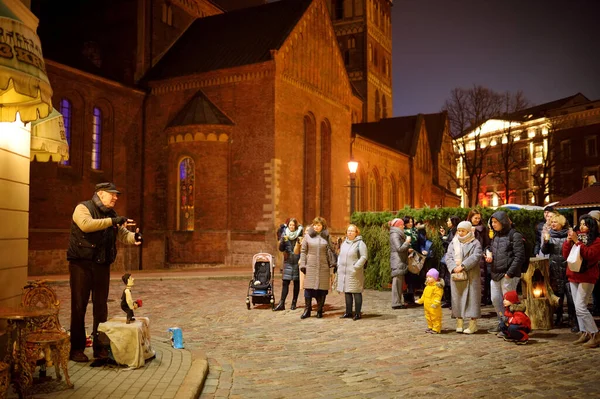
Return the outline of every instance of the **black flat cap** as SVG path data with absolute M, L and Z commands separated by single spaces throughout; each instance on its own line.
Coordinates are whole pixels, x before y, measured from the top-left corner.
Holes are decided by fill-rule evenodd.
M 101 191 L 105 191 L 105 192 L 121 194 L 121 192 L 117 190 L 116 186 L 114 183 L 110 182 L 102 182 L 104 183 L 100 183 L 95 186 L 95 190 L 96 192 Z

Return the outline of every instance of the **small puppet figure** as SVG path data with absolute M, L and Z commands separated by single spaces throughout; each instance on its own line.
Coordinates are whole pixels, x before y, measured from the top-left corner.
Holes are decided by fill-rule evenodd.
M 135 321 L 134 314 L 134 310 L 141 306 L 141 300 L 133 301 L 131 291 L 131 289 L 134 285 L 134 279 L 128 272 L 122 276 L 122 280 L 126 287 L 123 291 L 121 299 L 121 307 L 124 312 L 126 312 L 127 318 L 126 324 L 129 324 L 133 321 Z

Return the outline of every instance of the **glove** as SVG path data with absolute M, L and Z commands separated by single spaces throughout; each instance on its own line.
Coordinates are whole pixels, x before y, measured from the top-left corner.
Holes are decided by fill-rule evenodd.
M 432 304 L 429 306 L 433 309 L 439 308 L 438 307 L 438 305 L 436 304 Z
M 134 239 L 136 243 L 139 242 L 141 243 L 143 241 L 142 234 L 138 232 L 137 232 L 135 233 L 134 234 Z
M 138 308 L 141 307 L 142 307 L 142 300 L 140 299 L 136 300 L 135 303 L 136 303 Z
M 303 274 L 306 274 L 306 267 L 301 267 L 300 270 Z
M 117 217 L 111 218 L 113 226 L 120 226 L 127 222 L 128 218 L 123 216 L 119 216 Z

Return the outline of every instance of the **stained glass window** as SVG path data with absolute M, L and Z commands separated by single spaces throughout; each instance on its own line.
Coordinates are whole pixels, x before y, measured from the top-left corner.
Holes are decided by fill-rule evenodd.
M 187 157 L 179 163 L 179 206 L 178 211 L 179 215 L 178 220 L 178 230 L 185 231 L 194 231 L 194 214 L 195 170 L 193 158 Z
M 60 105 L 60 112 L 63 116 L 64 126 L 67 143 L 69 146 L 69 159 L 62 161 L 62 165 L 67 166 L 71 164 L 70 160 L 71 156 L 71 142 L 72 108 L 71 102 L 67 98 L 62 98 Z
M 92 169 L 97 170 L 101 170 L 101 150 L 102 128 L 102 113 L 100 109 L 94 106 L 93 113 L 93 120 L 92 143 Z

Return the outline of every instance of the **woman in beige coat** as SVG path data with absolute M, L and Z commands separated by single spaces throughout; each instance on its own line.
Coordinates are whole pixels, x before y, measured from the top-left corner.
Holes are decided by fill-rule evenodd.
M 316 217 L 307 231 L 302 241 L 300 261 L 299 264 L 301 272 L 305 274 L 304 281 L 305 309 L 300 319 L 310 317 L 312 297 L 316 299 L 318 304 L 317 313 L 317 318 L 322 318 L 325 299 L 329 289 L 330 273 L 330 268 L 335 267 L 337 262 L 333 252 L 329 234 L 327 228 L 326 220 L 321 217 Z
M 338 258 L 337 277 L 337 291 L 345 293 L 345 301 L 346 309 L 344 315 L 340 318 L 352 318 L 355 320 L 361 319 L 362 297 L 362 293 L 364 285 L 364 266 L 367 260 L 367 246 L 362 240 L 358 227 L 351 223 L 347 229 L 346 238 L 342 244 Z M 353 299 L 355 304 L 355 311 L 352 315 Z

